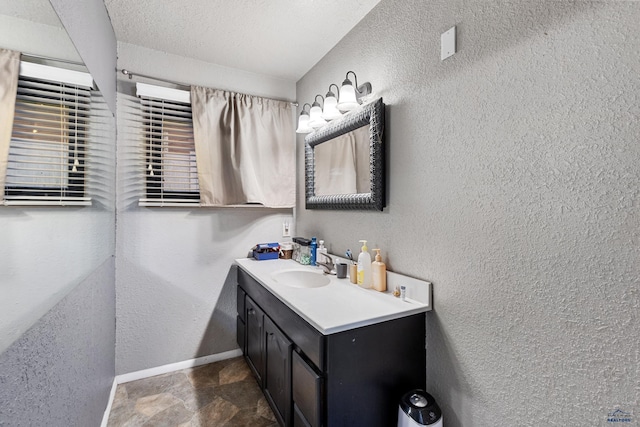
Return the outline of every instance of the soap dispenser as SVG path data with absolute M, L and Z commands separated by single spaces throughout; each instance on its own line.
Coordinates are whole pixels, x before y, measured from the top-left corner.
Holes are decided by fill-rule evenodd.
M 364 288 L 371 288 L 371 278 L 372 274 L 371 270 L 372 268 L 371 257 L 366 246 L 367 240 L 359 240 L 363 244 L 361 248 L 361 252 L 358 257 L 357 268 L 357 284 Z
M 381 292 L 385 292 L 387 288 L 386 285 L 386 266 L 384 262 L 382 262 L 382 258 L 380 254 L 380 249 L 373 249 L 373 251 L 377 251 L 377 254 L 375 256 L 375 260 L 372 264 L 372 284 L 374 289 Z

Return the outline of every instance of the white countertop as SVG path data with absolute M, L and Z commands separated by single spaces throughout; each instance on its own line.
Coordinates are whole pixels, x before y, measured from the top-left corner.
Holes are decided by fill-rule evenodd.
M 272 277 L 273 273 L 284 270 L 307 270 L 323 274 L 320 267 L 303 266 L 292 260 L 279 259 L 258 261 L 252 258 L 236 259 L 237 264 L 279 299 L 324 335 L 340 332 L 431 310 L 430 300 L 430 288 L 425 293 L 429 295 L 429 299 L 426 303 L 407 298 L 404 301 L 393 296 L 390 292 L 384 293 L 369 289 L 365 289 L 350 283 L 349 279 L 340 279 L 330 275 L 330 283 L 326 286 L 314 288 L 297 288 L 280 283 Z M 419 281 L 429 287 L 431 283 Z M 416 279 L 406 278 L 408 282 Z M 399 275 L 395 274 L 396 280 Z

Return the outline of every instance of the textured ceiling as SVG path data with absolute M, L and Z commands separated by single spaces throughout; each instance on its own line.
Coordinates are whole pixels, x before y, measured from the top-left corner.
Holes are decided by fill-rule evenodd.
M 176 1 L 156 0 L 105 0 L 117 39 L 124 42 L 221 65 L 296 81 L 300 78 L 314 65 L 376 5 L 380 0 L 193 0 Z

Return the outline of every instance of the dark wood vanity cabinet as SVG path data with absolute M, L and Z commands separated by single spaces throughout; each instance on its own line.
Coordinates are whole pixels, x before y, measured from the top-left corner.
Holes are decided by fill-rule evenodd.
M 327 335 L 323 335 L 243 270 L 238 267 L 238 342 L 280 425 L 298 427 L 389 426 L 397 424 L 398 402 L 404 393 L 415 388 L 424 388 L 426 377 L 425 317 L 423 313 Z

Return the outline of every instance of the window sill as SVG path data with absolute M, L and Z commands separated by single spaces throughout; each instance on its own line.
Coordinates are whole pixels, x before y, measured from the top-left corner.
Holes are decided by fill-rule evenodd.
M 4 200 L 0 203 L 4 206 L 33 206 L 31 207 L 40 206 L 44 207 L 49 206 L 92 206 L 91 198 L 75 200 L 64 200 L 66 201 L 57 200 Z

